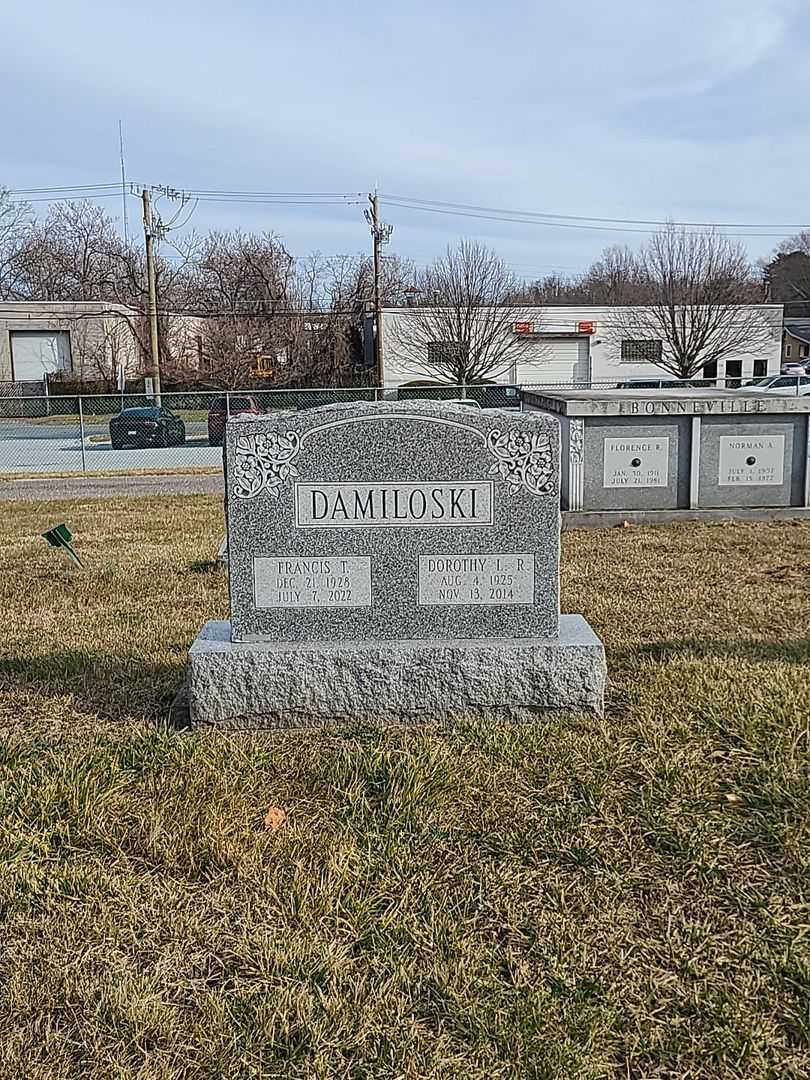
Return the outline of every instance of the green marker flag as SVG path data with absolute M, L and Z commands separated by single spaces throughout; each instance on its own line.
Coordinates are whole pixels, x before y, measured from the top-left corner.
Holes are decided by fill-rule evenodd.
M 41 535 L 53 547 L 62 548 L 73 562 L 80 567 L 84 566 L 74 550 L 71 544 L 72 535 L 67 526 L 63 523 L 50 529 Z

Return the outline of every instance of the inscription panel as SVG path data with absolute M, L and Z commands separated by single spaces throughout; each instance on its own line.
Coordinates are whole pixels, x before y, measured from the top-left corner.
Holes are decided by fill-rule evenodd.
M 769 485 L 782 486 L 784 479 L 785 435 L 761 435 L 759 436 L 721 436 L 719 440 L 719 486 L 758 485 Z
M 489 554 L 483 555 L 444 554 L 440 555 L 420 555 L 418 567 L 418 601 L 420 605 L 490 605 L 494 606 L 513 605 L 530 605 L 534 603 L 534 556 L 530 554 Z
M 274 556 L 262 556 L 253 558 L 254 596 L 257 609 L 284 608 L 348 608 L 369 607 L 371 603 L 371 556 L 338 556 L 323 558 L 309 558 Z
M 645 487 L 668 487 L 669 436 L 659 438 L 651 437 L 637 438 L 604 438 L 604 454 L 603 487 L 608 488 Z
M 487 526 L 493 523 L 493 481 L 426 482 L 406 482 L 392 481 L 369 483 L 349 481 L 338 483 L 295 483 L 296 524 L 298 528 L 334 528 L 468 526 Z

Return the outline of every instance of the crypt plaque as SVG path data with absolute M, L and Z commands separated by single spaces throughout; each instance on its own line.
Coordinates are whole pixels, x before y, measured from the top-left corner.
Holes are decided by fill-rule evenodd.
M 782 485 L 784 481 L 785 440 L 784 434 L 719 436 L 719 486 L 758 485 Z
M 604 454 L 603 487 L 608 488 L 641 487 L 668 487 L 669 437 L 610 438 L 604 438 Z

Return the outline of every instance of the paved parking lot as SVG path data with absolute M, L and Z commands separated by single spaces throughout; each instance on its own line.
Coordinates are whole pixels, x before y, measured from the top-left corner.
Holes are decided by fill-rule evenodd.
M 85 425 L 84 447 L 76 423 L 37 424 L 22 420 L 1 420 L 0 425 L 0 474 L 25 475 L 52 473 L 84 473 L 221 467 L 222 457 L 221 447 L 209 447 L 204 424 L 188 424 L 186 444 L 164 448 L 128 448 L 114 451 L 110 445 L 108 428 L 100 425 Z

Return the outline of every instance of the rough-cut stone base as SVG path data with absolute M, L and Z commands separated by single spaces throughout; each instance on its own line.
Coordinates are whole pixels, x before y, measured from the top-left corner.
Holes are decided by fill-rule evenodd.
M 229 621 L 209 621 L 189 651 L 189 704 L 192 724 L 230 727 L 307 727 L 351 718 L 398 725 L 456 718 L 529 720 L 543 709 L 580 709 L 603 710 L 606 669 L 603 645 L 581 615 L 561 616 L 558 639 L 410 640 L 406 641 L 295 643 L 285 642 L 231 643 Z

